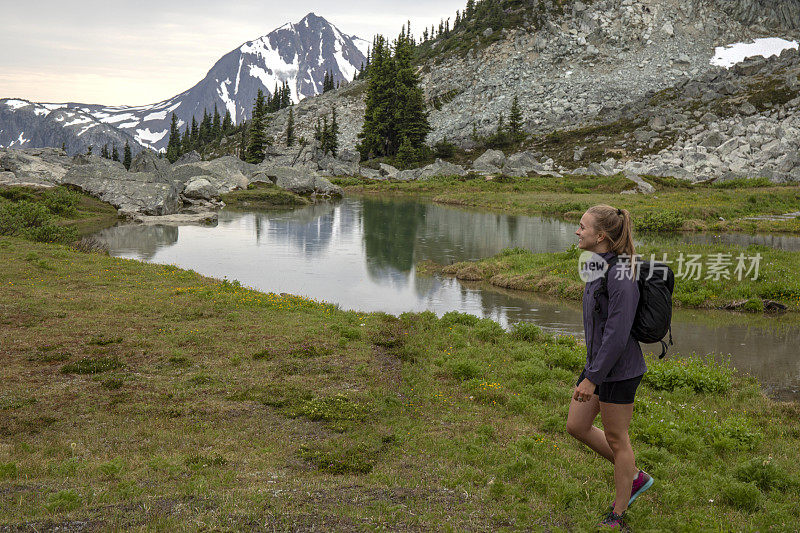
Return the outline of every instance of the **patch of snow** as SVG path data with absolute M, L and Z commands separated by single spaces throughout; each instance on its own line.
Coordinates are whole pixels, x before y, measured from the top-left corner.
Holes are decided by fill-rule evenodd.
M 219 89 L 217 91 L 219 97 L 224 103 L 227 110 L 231 115 L 232 122 L 235 124 L 236 122 L 236 109 L 235 102 L 229 97 L 228 87 L 231 83 L 230 77 L 224 81 L 220 83 Z
M 137 129 L 134 139 L 141 144 L 147 143 L 151 143 L 153 144 L 158 142 L 165 137 L 168 133 L 168 129 L 158 132 L 151 132 L 149 128 L 143 129 Z
M 170 113 L 176 110 L 180 106 L 182 102 L 179 101 L 179 102 L 170 106 L 167 110 Z
M 359 50 L 364 56 L 366 56 L 371 46 L 371 43 L 354 35 L 351 38 L 352 42 Z
M 164 111 L 150 113 L 141 120 L 145 122 L 151 120 L 163 120 L 166 118 L 167 112 L 165 109 Z
M 81 136 L 89 130 L 99 125 L 99 123 L 95 122 L 91 124 L 88 124 L 90 125 L 84 127 L 77 135 L 77 136 Z
M 14 146 L 15 144 L 19 144 L 20 146 L 28 142 L 29 142 L 29 140 L 24 138 L 24 134 L 25 132 L 24 131 L 19 134 L 18 140 L 12 141 L 8 146 L 9 148 Z
M 20 100 L 13 99 L 9 100 L 6 100 L 5 103 L 7 106 L 13 109 L 17 109 L 30 105 L 31 103 L 26 101 Z
M 141 123 L 137 120 L 138 121 L 122 123 L 118 125 L 118 128 L 132 128 L 137 126 Z
M 40 116 L 45 116 L 49 115 L 51 111 L 41 106 L 37 105 L 34 109 L 34 111 L 35 115 Z
M 239 82 L 240 82 L 242 66 L 244 58 L 240 54 L 239 66 L 237 72 L 236 81 L 234 91 L 234 95 L 238 94 Z
M 122 113 L 120 114 L 112 115 L 105 118 L 101 118 L 96 115 L 97 114 L 93 115 L 97 118 L 100 118 L 101 122 L 111 124 L 124 121 L 125 120 L 136 119 L 138 125 L 138 120 L 133 113 Z
M 240 48 L 241 53 L 251 55 L 256 57 L 257 64 L 250 64 L 248 73 L 253 77 L 259 79 L 268 91 L 273 91 L 276 84 L 281 85 L 285 80 L 293 88 L 292 101 L 299 102 L 297 92 L 297 75 L 299 67 L 299 57 L 295 53 L 292 59 L 292 63 L 287 63 L 282 59 L 278 50 L 273 48 L 267 36 L 260 39 L 247 43 Z M 235 94 L 238 93 L 238 74 Z
M 728 68 L 742 61 L 747 57 L 758 56 L 769 57 L 775 55 L 779 55 L 783 50 L 791 48 L 798 49 L 798 41 L 790 41 L 780 38 L 759 38 L 750 43 L 741 42 L 715 48 L 715 55 L 710 61 L 712 65 L 721 66 Z
M 42 106 L 51 111 L 59 109 L 66 108 L 68 104 L 50 104 L 44 103 L 46 104 L 41 104 Z
M 65 128 L 67 126 L 72 126 L 76 125 L 89 123 L 92 122 L 92 118 L 84 116 L 78 115 L 78 117 L 71 121 L 64 124 Z

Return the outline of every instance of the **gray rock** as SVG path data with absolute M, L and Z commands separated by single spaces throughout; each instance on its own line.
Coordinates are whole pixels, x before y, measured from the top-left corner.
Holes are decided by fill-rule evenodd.
M 492 35 L 494 31 L 491 27 L 486 29 L 482 32 L 483 37 L 488 37 Z
M 725 142 L 725 137 L 717 131 L 711 131 L 706 135 L 704 139 L 699 145 L 709 148 L 716 148 Z
M 59 184 L 73 163 L 63 150 L 52 148 L 40 148 L 23 150 L 9 149 L 0 149 L 0 171 L 13 172 L 17 183 L 25 183 L 43 186 Z
M 169 176 L 170 164 L 168 160 L 159 158 L 153 151 L 147 150 L 143 150 L 133 158 L 129 171 L 132 172 L 147 172 L 152 173 L 166 181 L 170 180 Z
M 481 170 L 498 171 L 502 168 L 506 161 L 506 157 L 502 151 L 489 149 L 476 159 L 473 163 L 473 168 L 477 170 Z
M 654 116 L 649 119 L 648 123 L 648 127 L 652 130 L 658 132 L 664 131 L 666 124 L 664 117 L 660 116 Z
M 508 157 L 505 164 L 502 168 L 502 173 L 513 176 L 525 176 L 531 171 L 540 172 L 547 170 L 537 159 L 537 155 L 532 152 L 526 151 L 513 154 Z
M 264 173 L 280 188 L 299 194 L 318 194 L 332 196 L 342 196 L 342 189 L 325 178 L 313 172 L 306 171 L 290 167 L 274 167 L 271 169 L 265 169 Z
M 753 115 L 757 113 L 757 108 L 749 102 L 745 102 L 739 107 L 739 111 L 743 114 L 747 116 L 749 116 Z
M 633 134 L 636 141 L 640 143 L 646 143 L 658 135 L 653 131 L 641 128 L 634 131 Z
M 391 179 L 396 178 L 399 171 L 398 169 L 390 165 L 384 163 L 380 163 L 379 167 L 380 167 L 379 171 L 380 175 Z
M 189 152 L 182 155 L 175 161 L 174 165 L 181 165 L 190 163 L 194 163 L 202 161 L 202 158 L 198 152 L 194 150 Z
M 337 155 L 337 159 L 343 162 L 350 163 L 360 163 L 361 159 L 360 151 L 354 150 L 349 150 L 341 150 Z
M 87 193 L 111 204 L 119 209 L 122 214 L 136 213 L 150 215 L 164 215 L 176 213 L 182 206 L 179 196 L 179 190 L 171 183 L 166 183 L 153 173 L 139 172 L 129 172 L 119 163 L 92 156 L 76 162 L 63 178 L 62 183 L 75 186 Z
M 403 170 L 398 172 L 394 179 L 401 181 L 411 181 L 419 179 L 421 173 L 421 169 L 410 169 L 408 170 Z
M 194 177 L 204 177 L 222 194 L 238 189 L 245 189 L 249 183 L 249 177 L 256 170 L 256 166 L 245 162 L 233 156 L 225 156 L 214 160 L 197 162 L 180 165 L 174 165 L 171 170 L 171 179 L 187 183 Z
M 419 170 L 418 179 L 425 179 L 442 176 L 462 176 L 466 174 L 466 172 L 464 168 L 458 165 L 446 162 L 438 158 L 435 162 L 420 169 Z
M 210 200 L 219 197 L 219 190 L 207 179 L 202 177 L 198 177 L 191 180 L 186 186 L 183 192 L 183 195 L 188 198 Z
M 638 175 L 634 173 L 628 172 L 624 172 L 625 177 L 629 179 L 636 184 L 635 190 L 643 194 L 651 194 L 655 192 L 655 188 L 650 184 L 646 182 Z

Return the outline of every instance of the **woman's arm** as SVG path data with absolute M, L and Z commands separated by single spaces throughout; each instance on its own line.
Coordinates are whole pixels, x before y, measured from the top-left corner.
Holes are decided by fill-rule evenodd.
M 608 271 L 608 315 L 603 333 L 601 345 L 597 354 L 590 365 L 585 370 L 585 377 L 595 384 L 603 383 L 611 370 L 619 359 L 629 339 L 639 300 L 639 291 L 637 282 L 631 273 L 629 264 L 617 264 Z

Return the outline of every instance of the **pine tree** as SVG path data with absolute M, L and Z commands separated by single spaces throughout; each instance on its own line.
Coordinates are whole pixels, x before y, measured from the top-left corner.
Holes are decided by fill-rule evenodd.
M 218 110 L 217 106 L 215 103 L 214 112 L 212 125 L 211 132 L 211 136 L 213 139 L 217 139 L 221 138 L 221 132 L 222 134 L 221 125 L 221 117 Z
M 204 110 L 204 115 L 199 127 L 199 141 L 205 144 L 211 140 L 211 134 L 212 120 L 207 110 Z
M 294 124 L 293 110 L 294 109 L 290 108 L 289 115 L 287 122 L 286 137 L 286 143 L 287 147 L 292 147 L 295 141 Z
M 66 152 L 66 147 L 65 142 L 62 142 L 62 143 L 61 147 L 62 151 Z
M 248 124 L 246 121 L 241 124 L 241 134 L 238 153 L 238 157 L 242 160 L 245 160 L 246 158 L 248 131 Z
M 182 155 L 191 151 L 192 150 L 192 146 L 191 133 L 189 124 L 188 123 L 183 134 L 181 142 L 181 147 L 180 154 Z
M 116 144 L 113 144 L 113 147 L 111 155 L 111 159 L 114 161 L 119 162 L 120 160 L 119 156 L 119 152 Z
M 515 94 L 512 104 L 509 115 L 508 130 L 514 138 L 515 141 L 521 136 L 522 132 L 523 115 L 520 109 L 517 96 Z
M 315 127 L 314 138 L 318 143 L 320 148 L 322 148 L 323 137 L 323 133 L 321 121 L 318 117 Z
M 499 136 L 504 134 L 506 130 L 505 131 L 504 118 L 503 113 L 500 113 L 498 121 L 498 124 L 496 134 L 497 135 Z
M 108 148 L 108 144 L 105 144 L 101 149 L 101 157 L 106 159 L 110 159 L 110 154 Z
M 284 84 L 281 96 L 281 109 L 285 108 L 290 107 L 292 103 L 291 96 L 291 90 L 288 81 L 285 81 Z
M 368 72 L 368 82 L 364 122 L 359 136 L 360 141 L 358 148 L 364 159 L 395 154 L 397 146 L 397 137 L 394 129 L 395 101 L 395 74 L 394 63 L 387 43 L 383 36 L 379 35 L 375 39 L 370 66 Z
M 250 126 L 249 137 L 245 157 L 245 162 L 256 164 L 261 163 L 265 157 L 265 147 L 267 144 L 265 129 L 265 122 L 266 106 L 263 91 L 259 89 L 254 105 Z
M 192 119 L 191 132 L 191 149 L 196 149 L 199 147 L 200 139 L 199 128 L 198 123 L 194 115 Z
M 231 114 L 229 110 L 227 110 L 221 126 L 222 130 L 222 135 L 227 135 L 233 127 Z
M 129 170 L 132 162 L 132 158 L 131 149 L 127 141 L 126 142 L 124 149 L 123 164 L 127 171 Z
M 181 148 L 181 141 L 180 132 L 178 126 L 177 117 L 173 112 L 171 122 L 170 131 L 167 149 L 166 156 L 170 163 L 174 163 L 180 156 Z
M 87 155 L 90 156 L 92 155 L 93 150 L 93 146 L 91 145 L 89 145 L 87 151 Z
M 405 169 L 412 167 L 417 160 L 417 153 L 408 137 L 404 136 L 397 153 L 396 158 L 401 167 Z
M 466 6 L 466 8 L 464 16 L 465 21 L 471 19 L 475 13 L 475 0 L 468 0 Z
M 328 148 L 333 156 L 336 157 L 337 156 L 339 144 L 338 143 L 339 128 L 335 108 L 332 111 L 332 118 L 330 127 L 328 135 Z
M 395 127 L 397 131 L 398 147 L 403 138 L 407 138 L 414 150 L 418 151 L 423 147 L 425 139 L 431 130 L 425 109 L 423 92 L 419 85 L 419 80 L 413 62 L 414 46 L 409 34 L 401 35 L 396 43 L 394 63 L 396 70 L 396 120 Z

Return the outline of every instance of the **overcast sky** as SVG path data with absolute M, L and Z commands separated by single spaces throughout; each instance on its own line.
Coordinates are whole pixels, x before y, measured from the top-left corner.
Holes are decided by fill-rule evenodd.
M 75 1 L 29 0 L 3 3 L 1 10 L 4 21 L 0 39 L 0 98 L 16 97 L 43 102 L 73 101 L 111 105 L 138 105 L 154 103 L 176 95 L 200 81 L 219 58 L 244 42 L 264 35 L 287 22 L 297 22 L 310 12 L 324 17 L 346 34 L 355 34 L 369 41 L 376 32 L 395 37 L 406 20 L 411 20 L 413 33 L 419 37 L 423 28 L 455 14 L 456 9 L 463 9 L 466 0 L 407 0 L 403 2 L 355 0 L 347 2 L 252 0 L 232 0 L 224 3 L 201 0 Z

